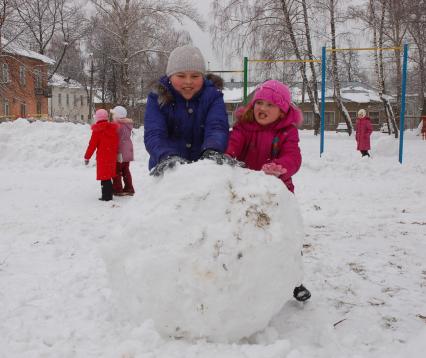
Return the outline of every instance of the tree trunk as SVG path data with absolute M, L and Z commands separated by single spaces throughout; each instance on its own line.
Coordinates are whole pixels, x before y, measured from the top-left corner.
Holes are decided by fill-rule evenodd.
M 343 102 L 341 97 L 340 84 L 337 65 L 337 56 L 335 51 L 332 51 L 331 55 L 332 61 L 332 74 L 334 85 L 334 98 L 337 104 L 339 111 L 342 115 L 346 123 L 348 130 L 349 137 L 353 132 L 353 128 L 350 116 Z M 329 2 L 330 20 L 331 30 L 332 50 L 336 49 L 336 42 L 335 19 L 335 0 L 330 0 Z
M 313 92 L 314 102 L 313 106 L 314 120 L 314 134 L 317 135 L 319 134 L 321 117 L 320 116 L 319 108 L 318 91 L 317 78 L 315 66 L 315 62 L 310 62 L 311 78 L 311 87 Z M 308 56 L 310 60 L 314 60 L 313 54 L 312 45 L 309 22 L 306 0 L 302 0 L 303 15 L 304 19 L 305 35 L 307 44 Z
M 281 0 L 282 9 L 286 20 L 286 25 L 288 33 L 289 33 L 292 45 L 295 55 L 298 60 L 303 60 L 296 40 L 294 31 L 293 26 L 291 20 L 289 9 L 287 5 L 286 0 Z M 319 110 L 317 102 L 315 102 L 315 98 L 312 89 L 310 85 L 306 74 L 306 70 L 305 66 L 300 66 L 300 70 L 302 77 L 303 81 L 306 85 L 306 89 L 315 117 L 315 121 L 317 121 L 319 114 Z M 318 129 L 313 132 L 317 135 L 318 133 Z

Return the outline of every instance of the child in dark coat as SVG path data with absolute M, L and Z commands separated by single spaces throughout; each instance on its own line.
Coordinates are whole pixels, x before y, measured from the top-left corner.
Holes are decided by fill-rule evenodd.
M 152 174 L 157 176 L 162 175 L 165 170 L 173 167 L 178 163 L 185 163 L 202 159 L 208 159 L 219 160 L 224 157 L 223 153 L 227 145 L 229 130 L 227 114 L 220 86 L 221 79 L 206 76 L 205 61 L 199 49 L 191 46 L 181 46 L 172 51 L 168 60 L 166 75 L 160 79 L 156 89 L 149 94 L 147 104 L 144 121 L 144 138 L 146 149 L 150 155 L 149 168 Z
M 95 151 L 96 149 L 97 175 L 97 180 L 101 180 L 102 196 L 99 200 L 106 201 L 112 200 L 113 196 L 112 183 L 111 179 L 116 176 L 116 161 L 119 141 L 117 132 L 118 130 L 117 125 L 108 121 L 108 112 L 103 109 L 96 110 L 95 117 L 96 122 L 92 127 L 92 135 L 84 157 L 86 166 L 88 164 L 90 159 Z

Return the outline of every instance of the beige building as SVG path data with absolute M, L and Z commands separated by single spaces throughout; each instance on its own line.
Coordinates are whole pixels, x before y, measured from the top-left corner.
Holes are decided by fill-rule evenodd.
M 88 102 L 88 95 L 85 87 L 76 81 L 62 76 L 56 73 L 48 83 L 52 90 L 52 96 L 49 100 L 49 116 L 55 121 L 86 122 L 88 122 L 89 107 Z

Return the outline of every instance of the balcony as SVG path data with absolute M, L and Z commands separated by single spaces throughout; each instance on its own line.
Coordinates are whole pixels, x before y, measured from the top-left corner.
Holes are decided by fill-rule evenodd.
M 34 91 L 36 96 L 42 96 L 50 98 L 52 97 L 52 88 L 50 87 L 35 87 Z
M 36 87 L 35 90 L 35 95 L 38 96 L 43 96 L 44 94 L 44 88 L 40 87 Z

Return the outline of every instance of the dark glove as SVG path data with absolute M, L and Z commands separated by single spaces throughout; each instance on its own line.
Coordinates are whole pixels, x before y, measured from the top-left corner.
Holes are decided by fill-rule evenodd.
M 178 163 L 181 164 L 187 164 L 190 162 L 189 161 L 179 156 L 169 156 L 160 162 L 151 170 L 150 175 L 158 177 L 163 175 L 165 171 L 174 168 Z
M 229 165 L 233 167 L 237 166 L 240 167 L 245 167 L 245 163 L 237 160 L 228 155 L 214 150 L 208 149 L 202 153 L 201 159 L 207 159 L 215 161 L 217 164 L 221 165 L 225 164 Z

